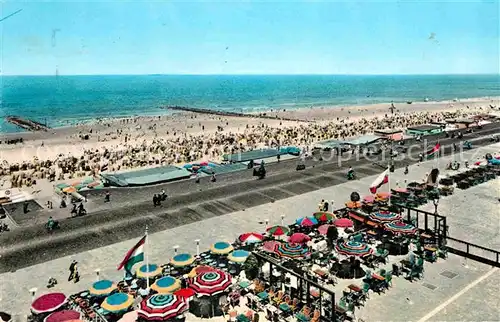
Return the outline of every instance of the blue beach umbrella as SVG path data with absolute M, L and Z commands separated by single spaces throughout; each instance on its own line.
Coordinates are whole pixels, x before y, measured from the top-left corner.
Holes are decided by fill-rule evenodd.
M 242 250 L 236 250 L 229 254 L 228 256 L 228 260 L 232 262 L 239 263 L 244 263 L 250 254 L 248 251 Z
M 195 259 L 192 255 L 185 253 L 181 253 L 183 254 L 178 254 L 173 257 L 170 262 L 171 262 L 172 265 L 178 267 L 183 267 L 188 266 L 194 263 Z
M 101 305 L 101 308 L 111 313 L 118 313 L 126 310 L 133 304 L 134 300 L 134 299 L 131 295 L 124 293 L 114 293 L 106 298 Z
M 142 278 L 150 278 L 155 277 L 162 274 L 162 268 L 155 264 L 149 264 L 147 265 L 143 265 L 138 268 L 136 273 L 137 277 Z
M 104 296 L 108 295 L 113 292 L 116 288 L 116 286 L 112 281 L 108 280 L 102 280 L 95 282 L 89 289 L 89 294 L 93 296 Z
M 232 250 L 233 252 L 233 246 L 230 244 L 226 242 L 217 242 L 212 245 L 210 249 L 212 253 L 222 255 L 229 254 Z
M 175 278 L 170 276 L 166 276 L 159 279 L 151 286 L 152 289 L 161 294 L 164 294 L 171 293 L 181 288 L 181 284 L 179 280 Z

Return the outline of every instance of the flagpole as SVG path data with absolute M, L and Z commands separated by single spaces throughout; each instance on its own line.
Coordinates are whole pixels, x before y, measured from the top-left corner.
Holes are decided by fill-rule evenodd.
M 391 178 L 390 172 L 391 174 L 390 168 L 391 170 L 391 164 L 390 164 L 387 170 L 388 170 L 388 175 L 387 173 L 388 178 L 388 182 L 389 196 L 389 206 L 391 206 L 391 181 L 390 176 Z M 391 159 L 392 161 L 392 156 Z
M 146 272 L 149 273 L 149 263 L 148 252 L 149 248 L 148 241 L 149 237 L 148 236 L 148 227 L 146 224 L 145 235 L 145 252 L 144 250 L 145 256 L 146 268 Z M 147 289 L 149 289 L 149 276 L 146 278 L 147 282 Z

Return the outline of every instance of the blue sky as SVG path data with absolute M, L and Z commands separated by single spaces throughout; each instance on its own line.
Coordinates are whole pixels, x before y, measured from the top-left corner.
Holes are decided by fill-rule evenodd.
M 499 73 L 499 1 L 406 1 L 353 1 L 297 2 L 285 1 L 269 3 L 259 2 L 213 2 L 87 1 L 79 3 L 63 2 L 31 2 L 9 1 L 1 4 L 1 17 L 21 9 L 20 13 L 0 22 L 2 66 L 3 75 L 53 75 L 57 67 L 60 75 L 79 74 L 446 74 Z

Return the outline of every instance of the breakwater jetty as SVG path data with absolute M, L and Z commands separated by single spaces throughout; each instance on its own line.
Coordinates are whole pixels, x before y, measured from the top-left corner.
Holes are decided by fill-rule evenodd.
M 291 118 L 268 115 L 265 113 L 258 113 L 254 114 L 224 111 L 208 109 L 200 108 L 189 107 L 179 106 L 165 106 L 161 109 L 168 109 L 172 110 L 188 112 L 204 114 L 210 114 L 215 115 L 235 117 L 256 118 L 268 119 L 288 121 L 304 122 L 313 123 L 314 121 L 302 119 L 295 118 Z
M 46 125 L 36 121 L 28 119 L 26 119 L 16 116 L 7 116 L 5 119 L 6 121 L 19 127 L 26 130 L 35 132 L 36 131 L 48 131 L 50 128 Z

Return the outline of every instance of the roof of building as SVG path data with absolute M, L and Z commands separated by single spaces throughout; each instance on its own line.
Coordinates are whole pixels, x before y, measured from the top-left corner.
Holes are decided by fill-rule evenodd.
M 338 140 L 334 139 L 328 139 L 330 140 L 326 140 L 318 142 L 314 145 L 315 148 L 319 148 L 323 149 L 330 148 L 336 148 L 346 143 L 343 141 Z
M 101 174 L 101 177 L 112 185 L 121 186 L 137 186 L 153 184 L 189 178 L 192 174 L 186 169 L 173 166 L 161 166 L 159 167 L 116 173 L 109 173 Z
M 238 162 L 243 162 L 247 161 L 267 158 L 271 157 L 275 157 L 279 154 L 288 154 L 276 149 L 260 149 L 240 153 L 232 154 L 227 154 L 223 156 L 223 161 Z
M 374 133 L 379 134 L 385 134 L 383 135 L 391 134 L 402 133 L 403 131 L 399 129 L 381 129 L 374 131 Z
M 378 136 L 374 135 L 365 135 L 353 139 L 344 141 L 345 144 L 354 145 L 364 145 L 373 143 L 382 139 Z
M 463 118 L 460 118 L 456 119 L 447 119 L 446 122 L 451 123 L 456 123 L 471 124 L 476 122 L 472 119 Z
M 408 127 L 407 130 L 420 131 L 425 131 L 438 130 L 442 128 L 439 126 L 427 124 L 423 125 Z

